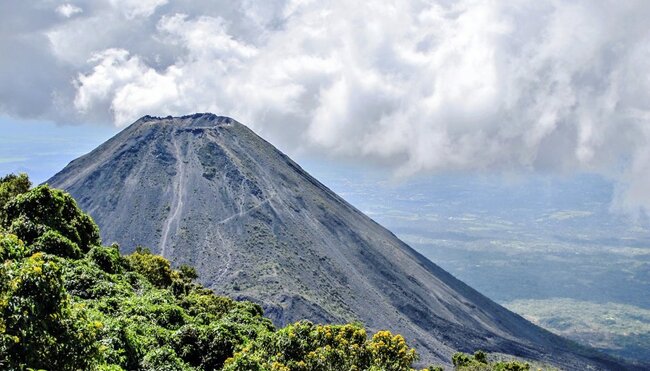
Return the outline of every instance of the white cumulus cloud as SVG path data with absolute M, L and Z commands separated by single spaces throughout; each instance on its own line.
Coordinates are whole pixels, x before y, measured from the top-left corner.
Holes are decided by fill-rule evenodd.
M 25 33 L 34 39 L 28 45 L 47 46 L 47 72 L 60 77 L 49 82 L 42 74 L 34 74 L 55 99 L 32 115 L 54 119 L 108 121 L 123 127 L 144 114 L 162 115 L 209 111 L 237 118 L 289 151 L 307 151 L 383 163 L 402 175 L 449 170 L 474 171 L 508 171 L 597 172 L 618 180 L 617 204 L 629 208 L 650 208 L 648 182 L 650 126 L 650 35 L 647 31 L 650 3 L 643 1 L 474 1 L 318 1 L 297 0 L 258 2 L 195 1 L 189 2 L 107 0 L 98 2 L 75 2 L 85 11 L 69 19 L 43 20 L 43 26 L 0 40 L 3 44 L 24 45 Z M 0 88 L 0 99 L 14 88 L 10 103 L 0 101 L 0 108 L 6 113 L 30 116 L 25 103 L 30 96 L 15 77 Z M 27 64 L 18 76 L 30 82 Z M 20 9 L 25 16 L 37 11 L 26 6 Z
M 84 11 L 79 7 L 69 3 L 66 3 L 61 5 L 56 8 L 56 12 L 63 16 L 67 18 L 69 18 L 76 14 L 81 13 Z

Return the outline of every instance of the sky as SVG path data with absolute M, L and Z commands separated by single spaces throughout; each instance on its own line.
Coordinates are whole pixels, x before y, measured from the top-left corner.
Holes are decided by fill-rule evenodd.
M 61 170 L 71 161 L 89 152 L 108 139 L 116 133 L 118 129 L 110 126 L 92 125 L 58 125 L 52 122 L 31 120 L 18 120 L 0 116 L 0 170 L 0 177 L 10 173 L 27 173 L 33 184 L 39 184 L 44 182 Z
M 0 141 L 0 165 L 19 162 L 9 138 L 23 138 L 21 150 L 40 154 L 44 142 L 24 140 L 29 135 L 70 140 L 69 151 L 82 154 L 145 114 L 161 116 L 211 112 L 236 118 L 292 156 L 327 156 L 339 162 L 381 167 L 397 178 L 452 172 L 476 174 L 597 174 L 613 182 L 611 209 L 645 214 L 650 204 L 650 1 L 537 0 L 494 1 L 370 0 L 365 2 L 292 0 L 244 1 L 98 0 L 92 1 L 10 0 L 0 2 L 0 126 L 6 134 Z

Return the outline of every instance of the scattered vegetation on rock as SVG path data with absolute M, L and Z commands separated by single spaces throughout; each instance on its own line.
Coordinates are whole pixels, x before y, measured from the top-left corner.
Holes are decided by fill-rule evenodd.
M 460 371 L 526 371 L 532 369 L 529 363 L 522 362 L 514 360 L 506 361 L 489 361 L 487 354 L 482 351 L 477 351 L 472 355 L 460 352 L 456 353 L 452 356 L 452 361 L 455 370 Z

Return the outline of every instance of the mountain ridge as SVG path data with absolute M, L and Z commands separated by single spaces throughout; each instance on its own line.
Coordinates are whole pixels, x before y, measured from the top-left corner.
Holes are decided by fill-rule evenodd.
M 488 299 L 424 257 L 319 182 L 288 157 L 240 123 L 230 118 L 211 114 L 195 114 L 179 117 L 143 117 L 90 153 L 72 162 L 47 182 L 71 193 L 100 226 L 106 242 L 119 242 L 124 252 L 132 251 L 141 242 L 176 263 L 195 265 L 203 282 L 218 293 L 260 303 L 276 324 L 282 325 L 304 318 L 320 322 L 361 321 L 372 329 L 386 328 L 403 334 L 414 343 L 425 361 L 447 362 L 454 350 L 472 351 L 479 349 L 507 353 L 559 364 L 568 369 L 601 368 L 616 362 L 545 331 Z

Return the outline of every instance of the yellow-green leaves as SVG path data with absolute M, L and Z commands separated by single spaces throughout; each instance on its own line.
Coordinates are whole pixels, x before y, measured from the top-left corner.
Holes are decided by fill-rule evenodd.
M 275 332 L 270 332 L 244 348 L 231 359 L 227 361 L 224 370 L 240 370 L 247 369 L 296 371 L 341 370 L 358 370 L 410 371 L 412 364 L 417 358 L 415 351 L 409 347 L 400 335 L 393 335 L 387 331 L 380 331 L 369 340 L 364 329 L 359 324 L 333 325 L 316 325 L 306 321 L 301 321 Z
M 66 370 L 85 368 L 93 362 L 98 353 L 96 331 L 92 324 L 86 320 L 84 312 L 75 310 L 71 305 L 69 296 L 64 288 L 60 265 L 52 258 L 40 252 L 26 258 L 4 262 L 1 273 L 0 310 L 0 344 L 1 364 L 16 368 L 28 367 Z
M 170 264 L 170 262 L 160 255 L 154 255 L 148 250 L 139 248 L 136 252 L 127 256 L 126 259 L 134 271 L 141 274 L 151 283 L 157 287 L 161 288 L 168 287 L 172 284 L 172 270 Z

